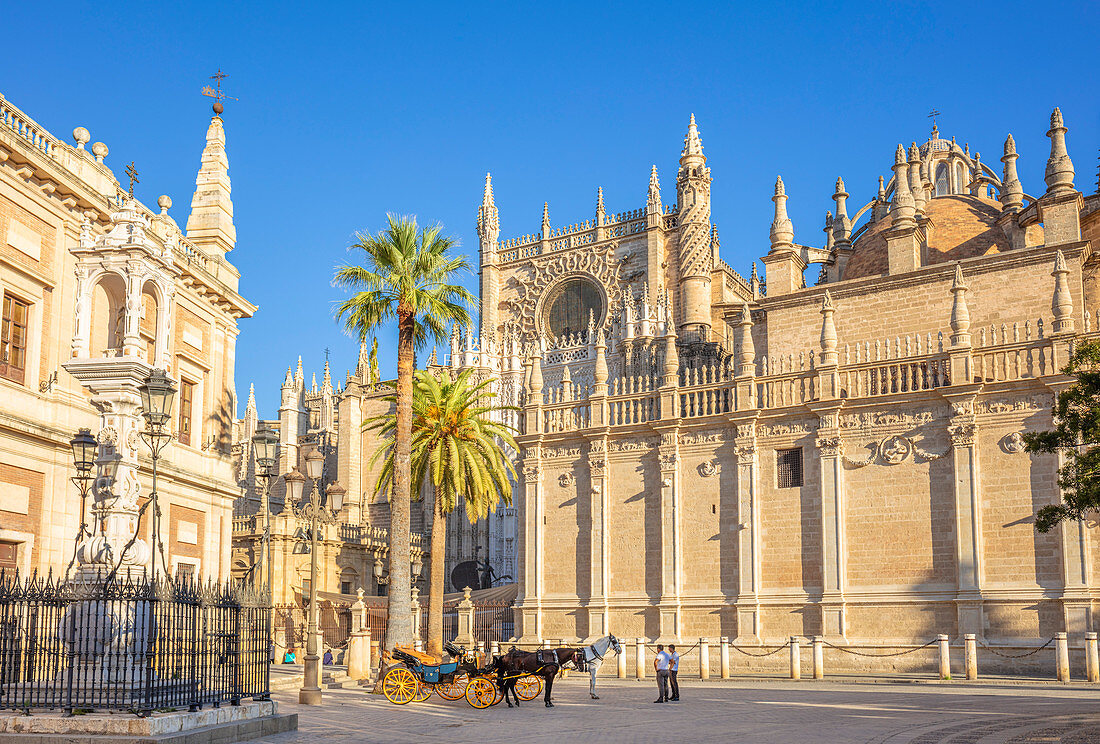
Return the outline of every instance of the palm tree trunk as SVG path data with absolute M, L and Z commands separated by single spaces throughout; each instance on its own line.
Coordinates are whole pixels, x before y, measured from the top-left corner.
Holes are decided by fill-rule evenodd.
M 435 495 L 433 514 L 434 514 L 430 542 L 430 571 L 428 627 L 428 639 L 427 650 L 429 654 L 442 655 L 443 633 L 443 604 L 446 534 L 446 515 L 442 513 L 441 496 L 437 487 Z
M 410 532 L 412 413 L 415 320 L 410 312 L 398 308 L 398 346 L 396 400 L 396 424 L 394 458 L 393 491 L 390 502 L 388 612 L 385 650 L 392 651 L 397 644 L 412 645 L 411 598 L 411 537 Z

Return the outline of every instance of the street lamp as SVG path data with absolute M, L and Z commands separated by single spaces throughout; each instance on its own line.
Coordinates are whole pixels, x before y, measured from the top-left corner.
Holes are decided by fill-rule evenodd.
M 70 442 L 75 467 L 77 474 L 70 479 L 78 489 L 80 494 L 80 527 L 75 543 L 78 547 L 81 540 L 85 535 L 92 536 L 85 521 L 86 498 L 92 479 L 91 471 L 95 465 L 97 446 L 96 440 L 89 428 L 81 428 Z M 67 569 L 66 574 L 76 560 L 76 549 Z
M 154 549 L 152 553 L 152 574 L 155 578 L 156 551 L 160 549 L 166 575 L 169 569 L 159 536 L 160 510 L 157 491 L 157 463 L 160 453 L 170 440 L 171 436 L 167 429 L 167 424 L 170 418 L 176 387 L 172 380 L 166 375 L 164 370 L 154 369 L 150 375 L 138 389 L 141 397 L 142 405 L 142 415 L 146 424 L 146 429 L 140 432 L 141 438 L 149 448 L 152 456 L 152 478 L 151 499 L 153 507 L 152 534 Z
M 257 467 L 256 476 L 262 479 L 262 489 L 261 510 L 264 517 L 261 556 L 261 561 L 267 570 L 265 575 L 268 591 L 273 593 L 273 564 L 271 558 L 271 545 L 270 483 L 275 474 L 279 441 L 278 434 L 266 426 L 260 426 L 252 438 Z
M 306 475 L 311 481 L 311 490 L 308 502 L 299 503 L 305 479 L 299 472 L 293 481 L 287 476 L 287 491 L 297 517 L 310 520 L 310 571 L 309 616 L 304 663 L 303 685 L 299 693 L 299 704 L 316 705 L 323 701 L 320 685 L 321 671 L 317 640 L 318 630 L 317 582 L 318 564 L 318 534 L 321 523 L 331 524 L 336 522 L 334 511 L 338 512 L 342 508 L 345 489 L 334 483 L 326 492 L 328 496 L 328 505 L 322 504 L 319 483 L 323 474 L 325 457 L 319 450 L 315 449 L 304 457 Z

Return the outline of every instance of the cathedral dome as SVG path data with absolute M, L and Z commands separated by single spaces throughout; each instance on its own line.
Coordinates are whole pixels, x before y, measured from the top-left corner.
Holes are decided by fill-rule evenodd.
M 1009 248 L 1009 241 L 996 221 L 1001 213 L 1001 206 L 997 201 L 969 195 L 949 195 L 931 199 L 926 204 L 925 213 L 932 223 L 927 247 L 922 255 L 922 265 L 931 265 L 999 252 Z M 888 216 L 869 226 L 853 243 L 853 252 L 846 267 L 843 280 L 888 274 L 888 256 L 885 234 L 893 222 Z

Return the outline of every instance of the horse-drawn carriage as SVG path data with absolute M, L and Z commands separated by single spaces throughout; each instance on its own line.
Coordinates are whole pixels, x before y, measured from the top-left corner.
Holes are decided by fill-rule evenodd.
M 458 700 L 464 697 L 475 708 L 486 708 L 501 701 L 502 696 L 494 677 L 497 669 L 491 664 L 479 668 L 476 654 L 449 642 L 443 648 L 454 660 L 441 664 L 435 658 L 408 648 L 396 647 L 391 658 L 402 665 L 390 669 L 383 679 L 382 691 L 390 702 L 400 705 L 427 700 L 434 692 L 445 700 Z M 516 691 L 522 700 L 531 700 L 542 691 L 542 680 L 536 677 L 517 679 Z

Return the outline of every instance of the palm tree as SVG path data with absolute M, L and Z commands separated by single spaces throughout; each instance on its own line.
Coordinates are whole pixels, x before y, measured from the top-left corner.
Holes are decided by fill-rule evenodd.
M 439 379 L 426 370 L 415 372 L 413 403 L 412 478 L 415 485 L 430 484 L 433 490 L 433 521 L 431 530 L 428 635 L 427 652 L 438 655 L 442 654 L 443 634 L 442 625 L 446 519 L 455 509 L 460 498 L 464 501 L 466 514 L 471 523 L 488 516 L 502 499 L 511 505 L 511 485 L 516 473 L 501 445 L 517 448 L 509 425 L 491 419 L 492 414 L 510 407 L 490 405 L 496 394 L 488 389 L 489 380 L 470 385 L 471 370 L 464 370 L 454 380 L 445 369 Z M 371 462 L 385 458 L 378 480 L 380 485 L 390 480 L 394 472 L 393 441 L 396 419 L 391 413 L 370 419 L 363 428 L 377 429 L 382 443 Z
M 337 270 L 333 284 L 355 292 L 336 308 L 336 318 L 343 321 L 346 330 L 362 342 L 384 322 L 396 319 L 398 332 L 397 376 L 395 391 L 394 467 L 388 494 L 390 503 L 388 620 L 384 649 L 412 643 L 411 604 L 411 545 L 410 524 L 413 373 L 415 350 L 431 338 L 446 339 L 448 324 L 470 324 L 469 307 L 474 298 L 465 288 L 453 283 L 459 273 L 471 269 L 465 257 L 456 254 L 457 240 L 442 234 L 439 224 L 420 229 L 414 217 L 388 216 L 388 228 L 375 234 L 357 234 L 357 242 L 348 249 L 364 253 L 364 265 L 344 265 Z

